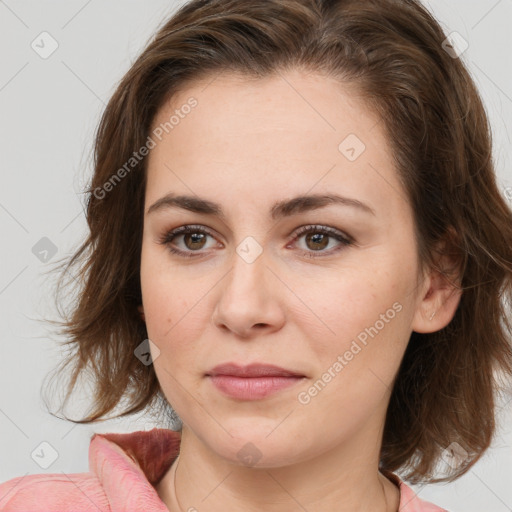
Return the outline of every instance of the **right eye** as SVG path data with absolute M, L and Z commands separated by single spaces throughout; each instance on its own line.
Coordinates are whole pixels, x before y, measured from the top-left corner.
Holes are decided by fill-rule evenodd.
M 209 231 L 202 226 L 198 225 L 184 225 L 167 232 L 160 238 L 159 243 L 165 245 L 171 253 L 186 257 L 194 257 L 202 255 L 203 253 L 196 254 L 205 247 L 208 236 L 214 237 Z M 180 238 L 185 247 L 183 248 L 176 248 L 175 239 Z

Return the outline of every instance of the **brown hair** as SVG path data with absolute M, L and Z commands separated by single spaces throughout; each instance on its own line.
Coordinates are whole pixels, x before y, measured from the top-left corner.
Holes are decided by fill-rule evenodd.
M 106 194 L 104 185 L 146 142 L 158 109 L 189 82 L 230 70 L 255 79 L 298 67 L 335 78 L 359 94 L 381 117 L 394 155 L 397 170 L 413 208 L 419 260 L 423 268 L 436 267 L 436 249 L 443 240 L 448 242 L 444 250 L 457 260 L 462 297 L 452 321 L 441 331 L 425 334 L 413 332 L 397 375 L 385 421 L 380 467 L 385 471 L 410 470 L 404 477 L 413 483 L 451 481 L 465 473 L 490 445 L 495 432 L 495 392 L 499 390 L 497 372 L 512 375 L 511 325 L 505 308 L 512 295 L 512 212 L 498 189 L 491 154 L 491 133 L 481 99 L 463 62 L 442 49 L 446 36 L 430 13 L 415 0 L 194 0 L 184 5 L 162 26 L 120 82 L 104 112 L 96 134 L 92 182 L 87 191 L 87 218 L 90 234 L 65 265 L 57 289 L 57 297 L 66 273 L 77 265 L 76 279 L 83 285 L 62 330 L 69 338 L 65 344 L 73 349 L 62 368 L 73 362 L 73 371 L 64 404 L 76 386 L 78 376 L 90 369 L 95 386 L 90 414 L 76 423 L 99 421 L 126 399 L 120 418 L 166 402 L 151 364 L 146 366 L 133 353 L 148 333 L 136 307 L 141 304 L 140 266 L 147 159 L 141 159 Z M 466 450 L 469 458 L 447 478 L 433 479 L 433 471 L 443 452 L 454 440 Z

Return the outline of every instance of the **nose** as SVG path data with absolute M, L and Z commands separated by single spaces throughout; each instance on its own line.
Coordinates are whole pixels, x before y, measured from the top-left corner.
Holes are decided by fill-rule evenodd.
M 234 251 L 233 256 L 233 265 L 231 270 L 225 278 L 221 281 L 220 294 L 212 316 L 212 321 L 215 326 L 222 330 L 231 332 L 243 338 L 249 338 L 255 335 L 277 331 L 284 325 L 285 317 L 282 298 L 279 292 L 284 292 L 282 284 L 267 266 L 267 259 L 264 251 L 256 260 L 250 263 Z

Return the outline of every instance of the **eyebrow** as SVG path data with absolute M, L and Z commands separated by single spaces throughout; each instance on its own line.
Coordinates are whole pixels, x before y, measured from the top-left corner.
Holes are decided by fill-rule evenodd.
M 325 195 L 317 194 L 312 195 L 302 195 L 289 199 L 276 202 L 272 207 L 270 211 L 270 215 L 273 220 L 321 208 L 334 204 L 358 209 L 363 212 L 376 216 L 376 213 L 374 209 L 358 200 L 341 196 L 336 194 L 329 194 Z M 226 218 L 221 206 L 214 202 L 196 196 L 182 195 L 177 195 L 170 193 L 164 196 L 151 205 L 147 211 L 147 215 L 152 213 L 170 208 L 179 208 L 201 214 L 214 215 L 226 222 Z

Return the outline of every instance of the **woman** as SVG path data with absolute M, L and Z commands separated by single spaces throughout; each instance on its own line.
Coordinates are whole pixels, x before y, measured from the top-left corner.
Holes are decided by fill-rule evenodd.
M 423 511 L 445 510 L 418 497 L 406 483 L 452 481 L 468 471 L 489 447 L 493 437 L 497 373 L 512 374 L 511 326 L 503 302 L 512 292 L 512 213 L 498 190 L 492 162 L 488 120 L 473 81 L 436 21 L 418 2 L 298 0 L 194 1 L 183 6 L 159 31 L 123 79 L 105 110 L 96 138 L 96 158 L 87 211 L 90 235 L 65 268 L 78 264 L 85 286 L 65 330 L 76 350 L 66 363 L 75 364 L 67 399 L 84 369 L 92 370 L 96 385 L 91 413 L 77 423 L 99 421 L 126 399 L 121 416 L 147 409 L 180 418 L 181 428 L 93 436 L 89 450 L 90 473 L 34 475 L 12 479 L 0 487 L 4 510 L 223 510 Z M 441 461 L 450 470 L 445 477 L 434 478 Z

